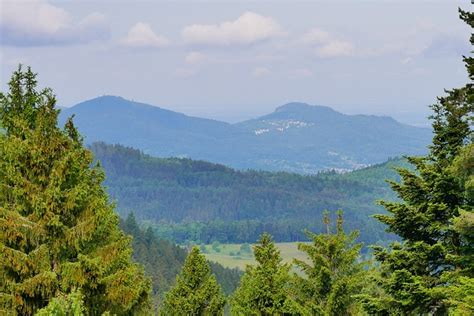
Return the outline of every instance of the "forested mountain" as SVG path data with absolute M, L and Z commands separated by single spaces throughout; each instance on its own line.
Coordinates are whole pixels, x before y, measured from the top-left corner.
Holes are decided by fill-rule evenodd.
M 301 103 L 291 103 L 277 108 L 275 112 L 259 118 L 235 124 L 230 124 L 213 120 L 192 117 L 153 106 L 123 99 L 119 97 L 104 96 L 78 104 L 71 108 L 63 109 L 60 116 L 62 123 L 74 113 L 76 123 L 81 133 L 89 144 L 100 141 L 134 147 L 154 156 L 165 157 L 183 157 L 220 163 L 239 169 L 257 169 L 273 171 L 285 171 L 301 173 L 314 173 L 326 169 L 353 169 L 368 165 L 385 161 L 390 157 L 400 156 L 404 154 L 422 154 L 431 137 L 430 130 L 401 124 L 391 118 L 362 115 L 346 115 L 322 106 L 312 106 Z
M 324 210 L 344 209 L 346 214 L 346 225 L 351 229 L 361 229 L 363 241 L 372 243 L 389 238 L 383 227 L 369 216 L 382 210 L 374 202 L 378 198 L 395 199 L 384 179 L 398 179 L 393 167 L 405 163 L 400 160 L 392 160 L 384 164 L 344 174 L 329 172 L 308 176 L 281 172 L 277 173 L 258 171 L 239 171 L 221 165 L 187 159 L 151 157 L 135 149 L 101 143 L 94 143 L 91 148 L 107 173 L 106 185 L 111 196 L 117 200 L 119 213 L 123 216 L 134 211 L 140 222 L 144 220 L 155 228 L 159 236 L 182 242 L 188 240 L 207 243 L 217 240 L 223 242 L 255 242 L 264 230 L 274 235 L 277 241 L 292 241 L 305 239 L 304 229 L 321 230 L 320 218 Z
M 274 113 L 235 125 L 254 134 L 265 144 L 259 152 L 258 166 L 267 164 L 272 166 L 271 170 L 281 170 L 311 173 L 315 170 L 328 169 L 353 169 L 384 161 L 391 157 L 401 156 L 403 154 L 419 154 L 425 152 L 425 146 L 431 137 L 429 130 L 401 124 L 390 117 L 383 117 L 363 115 L 345 115 L 325 106 L 313 106 L 303 103 L 290 103 L 277 108 Z

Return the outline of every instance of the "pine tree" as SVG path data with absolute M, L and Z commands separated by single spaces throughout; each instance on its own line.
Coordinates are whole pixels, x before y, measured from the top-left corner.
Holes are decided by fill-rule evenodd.
M 135 314 L 147 309 L 148 303 L 149 281 L 144 277 L 142 269 L 131 261 L 130 239 L 118 229 L 119 220 L 102 185 L 105 176 L 99 166 L 91 167 L 93 160 L 92 154 L 83 147 L 80 135 L 70 119 L 63 130 L 57 127 L 58 111 L 55 107 L 56 100 L 50 89 L 36 90 L 36 76 L 29 67 L 26 72 L 20 67 L 14 73 L 9 83 L 9 92 L 0 96 L 0 121 L 4 131 L 0 138 L 0 313 L 31 315 L 55 300 L 77 292 L 83 299 L 83 306 L 87 313 L 96 315 L 106 312 L 117 314 Z
M 375 257 L 380 261 L 383 279 L 382 286 L 391 299 L 384 301 L 387 313 L 402 314 L 447 314 L 449 306 L 449 292 L 445 276 L 456 270 L 463 269 L 461 261 L 452 259 L 462 255 L 465 246 L 460 231 L 453 226 L 455 219 L 462 215 L 461 211 L 467 203 L 465 187 L 459 180 L 459 176 L 452 172 L 452 165 L 462 151 L 464 146 L 472 141 L 472 124 L 474 104 L 474 97 L 472 83 L 468 83 L 465 87 L 448 91 L 446 96 L 438 98 L 438 102 L 432 106 L 433 113 L 431 117 L 434 135 L 429 154 L 425 157 L 408 157 L 409 162 L 414 165 L 416 170 L 398 169 L 401 179 L 401 183 L 391 182 L 392 188 L 398 195 L 402 202 L 380 202 L 390 214 L 378 215 L 377 218 L 388 226 L 389 231 L 396 233 L 403 239 L 403 243 L 394 243 L 388 250 L 381 247 L 375 247 Z M 464 57 L 470 80 L 474 79 L 473 57 Z M 473 14 L 461 11 L 461 18 L 474 28 Z M 471 43 L 474 44 L 474 36 L 471 36 Z
M 176 284 L 166 295 L 161 312 L 162 315 L 223 315 L 225 303 L 225 298 L 215 276 L 211 273 L 210 268 L 204 256 L 200 254 L 198 247 L 193 247 L 185 261 L 182 271 L 176 278 Z
M 256 266 L 247 266 L 245 273 L 241 279 L 240 285 L 235 292 L 232 298 L 231 305 L 232 314 L 237 315 L 284 315 L 296 314 L 297 311 L 296 306 L 289 296 L 290 285 L 289 264 L 283 264 L 280 252 L 276 247 L 270 235 L 265 233 L 261 237 L 258 244 L 254 248 L 254 253 L 257 264 Z
M 297 276 L 296 289 L 298 303 L 305 307 L 305 314 L 312 315 L 353 315 L 357 313 L 359 308 L 355 295 L 360 292 L 364 282 L 364 264 L 360 259 L 362 244 L 354 242 L 358 236 L 357 230 L 348 235 L 343 231 L 343 214 L 340 210 L 337 215 L 336 232 L 331 234 L 331 225 L 328 212 L 324 213 L 324 222 L 328 231 L 324 234 L 306 233 L 312 242 L 310 244 L 302 243 L 298 245 L 298 249 L 306 253 L 311 263 L 299 260 L 295 260 L 296 265 L 302 270 L 304 276 Z

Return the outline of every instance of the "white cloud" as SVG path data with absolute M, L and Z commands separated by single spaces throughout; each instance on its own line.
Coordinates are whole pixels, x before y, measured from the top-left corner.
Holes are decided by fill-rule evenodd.
M 246 12 L 234 21 L 228 21 L 217 24 L 206 25 L 202 24 L 195 24 L 185 27 L 182 32 L 182 36 L 185 42 L 192 44 L 217 45 L 223 46 L 238 45 L 245 45 L 252 44 L 277 37 L 283 34 L 280 26 L 273 18 L 264 16 L 251 12 Z
M 344 41 L 335 40 L 327 43 L 316 49 L 317 55 L 323 58 L 342 57 L 346 56 L 350 56 L 354 54 L 354 48 L 352 44 L 348 42 Z
M 314 46 L 317 56 L 323 58 L 342 57 L 346 56 L 350 56 L 354 54 L 354 47 L 352 43 L 348 41 L 338 39 L 326 31 L 318 28 L 313 28 L 303 35 L 300 40 L 303 44 Z
M 268 75 L 272 72 L 267 68 L 263 67 L 258 67 L 253 70 L 252 75 L 256 77 L 263 77 Z
M 203 62 L 207 59 L 205 55 L 199 52 L 194 52 L 196 51 L 188 53 L 185 57 L 185 63 L 190 64 L 199 64 Z
M 0 13 L 0 42 L 5 45 L 22 46 L 59 45 L 94 41 L 95 40 L 103 40 L 110 37 L 110 30 L 104 15 L 97 13 L 93 13 L 87 16 L 79 22 L 75 22 L 69 13 L 65 10 L 49 3 L 45 0 L 32 0 L 28 1 L 2 1 Z
M 122 45 L 135 48 L 157 48 L 164 47 L 169 45 L 169 40 L 165 37 L 158 35 L 154 32 L 149 24 L 140 22 L 131 27 L 126 37 L 120 41 Z

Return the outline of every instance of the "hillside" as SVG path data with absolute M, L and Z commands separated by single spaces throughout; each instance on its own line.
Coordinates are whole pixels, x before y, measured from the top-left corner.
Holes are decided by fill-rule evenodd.
M 382 179 L 396 179 L 396 173 L 390 168 L 401 164 L 401 160 L 393 160 L 387 163 L 345 174 L 339 174 L 332 172 L 309 176 L 281 172 L 275 173 L 260 171 L 239 171 L 221 165 L 200 161 L 173 158 L 165 159 L 148 156 L 135 149 L 101 143 L 94 143 L 91 148 L 104 168 L 107 175 L 105 183 L 112 197 L 117 200 L 119 213 L 123 216 L 133 211 L 139 220 L 144 221 L 155 228 L 159 236 L 182 242 L 192 240 L 199 243 L 210 243 L 215 240 L 223 242 L 254 242 L 263 231 L 267 231 L 274 235 L 277 241 L 295 241 L 304 239 L 303 229 L 321 231 L 321 214 L 325 209 L 334 210 L 341 208 L 345 211 L 346 225 L 347 229 L 361 229 L 361 239 L 370 243 L 388 239 L 388 235 L 384 231 L 384 227 L 370 216 L 383 210 L 374 203 L 378 198 L 393 199 L 393 193 Z
M 75 114 L 75 122 L 88 144 L 99 141 L 134 147 L 154 156 L 163 157 L 181 157 L 223 164 L 240 170 L 251 169 L 274 171 L 285 171 L 306 174 L 313 174 L 319 171 L 331 169 L 350 170 L 385 161 L 389 158 L 409 154 L 420 154 L 425 152 L 425 148 L 431 138 L 430 130 L 402 124 L 388 117 L 382 117 L 362 115 L 346 115 L 323 106 L 313 106 L 302 103 L 292 103 L 279 107 L 272 113 L 259 118 L 235 124 L 230 124 L 213 120 L 192 117 L 157 107 L 124 99 L 119 97 L 105 96 L 84 102 L 61 111 L 60 120 L 63 124 L 67 118 Z
M 128 235 L 132 236 L 133 257 L 135 261 L 143 265 L 146 273 L 151 278 L 154 298 L 155 303 L 159 304 L 162 300 L 166 291 L 175 285 L 176 277 L 180 272 L 187 255 L 186 250 L 166 240 L 157 238 L 150 229 L 143 231 L 138 225 L 132 213 L 125 220 L 121 220 L 121 227 Z M 238 285 L 241 274 L 240 270 L 226 268 L 219 264 L 214 262 L 210 262 L 211 270 L 215 274 L 218 281 L 226 295 L 230 295 Z

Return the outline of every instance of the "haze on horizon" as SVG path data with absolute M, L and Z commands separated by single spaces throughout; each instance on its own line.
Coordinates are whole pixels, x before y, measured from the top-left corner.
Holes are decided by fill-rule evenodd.
M 234 122 L 270 112 L 279 105 L 293 101 L 330 106 L 344 113 L 361 113 L 393 116 L 403 122 L 420 125 L 427 124 L 428 107 L 444 89 L 463 85 L 467 79 L 461 56 L 468 52 L 469 29 L 458 18 L 457 7 L 471 7 L 470 1 L 257 1 L 106 1 L 0 0 L 0 78 L 3 91 L 12 72 L 19 63 L 33 66 L 41 82 L 55 91 L 60 105 L 68 106 L 102 95 L 116 95 L 191 115 Z

